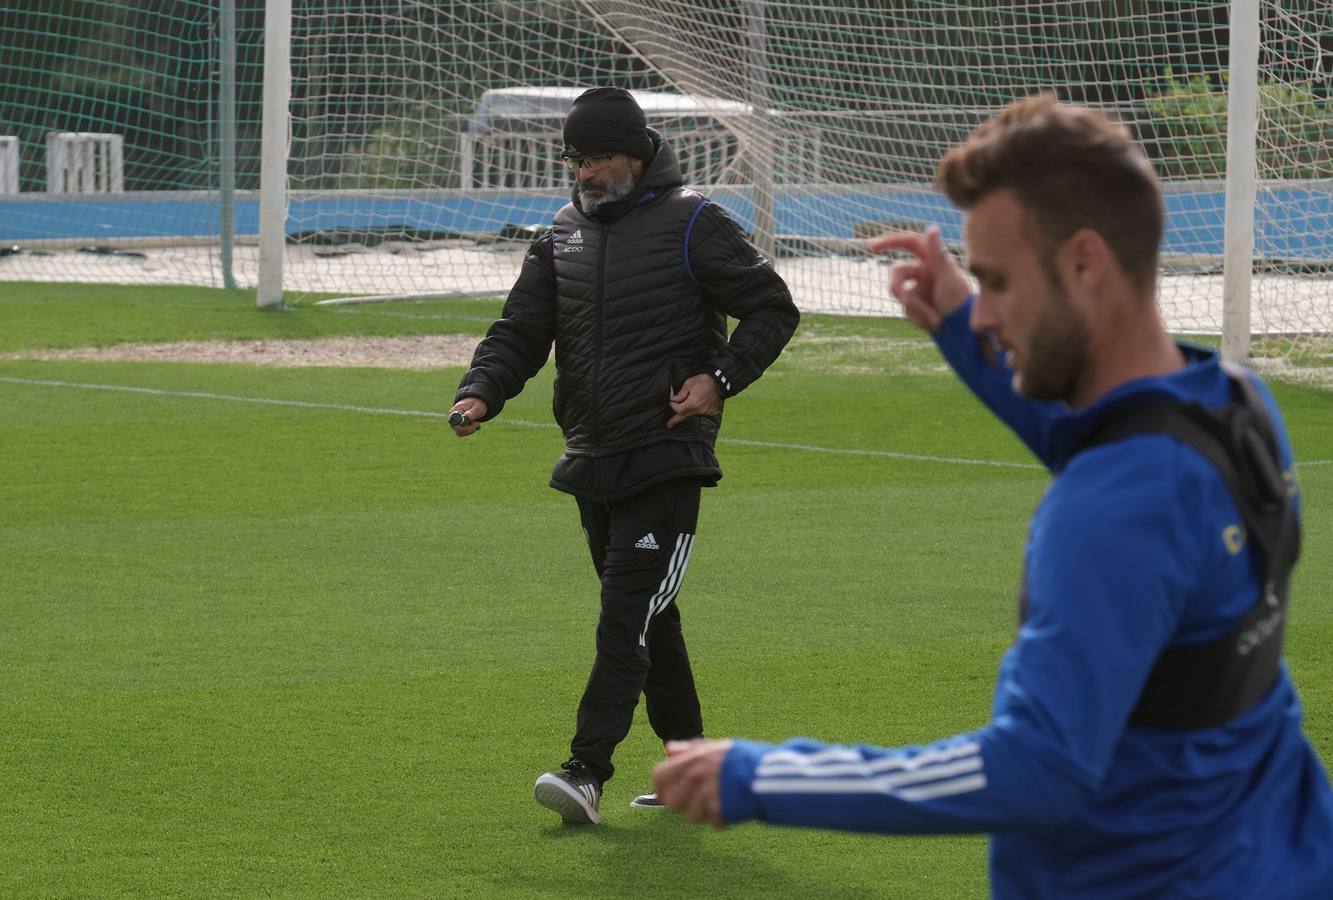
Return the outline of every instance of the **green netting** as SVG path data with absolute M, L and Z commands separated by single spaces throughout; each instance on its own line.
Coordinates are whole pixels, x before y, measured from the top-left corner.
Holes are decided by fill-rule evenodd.
M 1230 3 L 1177 0 L 1039 0 L 987 3 L 935 0 L 488 0 L 482 3 L 399 0 L 293 0 L 286 282 L 291 290 L 374 294 L 505 290 L 521 258 L 521 236 L 546 219 L 569 185 L 555 157 L 568 90 L 608 83 L 697 102 L 693 110 L 663 106 L 655 114 L 680 151 L 690 177 L 765 239 L 802 304 L 856 314 L 893 314 L 878 265 L 858 253 L 858 239 L 878 229 L 949 218 L 927 186 L 940 154 L 1011 99 L 1042 90 L 1111 110 L 1141 137 L 1171 193 L 1169 270 L 1159 300 L 1171 323 L 1182 330 L 1215 331 L 1220 327 L 1221 190 L 1224 181 Z M 55 248 L 97 238 L 114 247 L 149 248 L 182 234 L 199 246 L 192 255 L 157 249 L 135 270 L 125 261 L 64 260 L 50 276 L 216 283 L 216 200 L 220 177 L 221 2 L 192 0 L 13 0 L 0 6 L 0 138 L 18 138 L 17 193 L 0 197 L 0 241 Z M 1254 320 L 1256 334 L 1332 333 L 1333 232 L 1333 7 L 1325 0 L 1261 0 Z M 237 273 L 242 285 L 256 281 L 254 192 L 259 184 L 265 2 L 235 0 Z M 123 141 L 123 187 L 134 206 L 46 203 L 46 135 L 52 131 L 115 134 Z M 49 277 L 37 259 L 4 261 L 0 277 Z M 522 92 L 536 106 L 526 115 L 492 103 L 495 91 Z
M 125 190 L 138 191 L 205 189 L 217 187 L 218 9 L 217 2 L 107 2 L 59 0 L 15 0 L 0 6 L 0 133 L 20 138 L 22 190 L 45 190 L 45 135 L 49 132 L 116 133 L 125 141 Z M 238 38 L 238 116 L 240 132 L 239 172 L 244 180 L 257 180 L 261 84 L 262 2 L 243 0 L 237 6 L 242 25 Z

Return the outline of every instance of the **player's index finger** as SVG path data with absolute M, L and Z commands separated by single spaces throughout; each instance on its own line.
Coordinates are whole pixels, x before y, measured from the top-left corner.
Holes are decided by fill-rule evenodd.
M 919 256 L 924 254 L 925 247 L 925 241 L 922 235 L 904 232 L 884 234 L 869 240 L 867 247 L 870 252 L 880 253 L 892 250 L 899 250 L 909 252 Z

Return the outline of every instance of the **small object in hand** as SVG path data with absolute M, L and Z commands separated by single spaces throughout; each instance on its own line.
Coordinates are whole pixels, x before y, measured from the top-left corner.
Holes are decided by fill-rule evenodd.
M 469 416 L 459 411 L 454 411 L 449 414 L 448 421 L 450 426 L 455 427 L 466 427 L 470 422 Z

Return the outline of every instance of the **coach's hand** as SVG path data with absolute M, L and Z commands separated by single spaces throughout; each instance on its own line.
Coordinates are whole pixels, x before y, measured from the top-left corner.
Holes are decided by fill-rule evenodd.
M 921 328 L 932 332 L 939 329 L 942 319 L 964 304 L 971 290 L 966 274 L 954 256 L 944 248 L 938 227 L 932 226 L 924 234 L 908 233 L 889 233 L 870 240 L 867 247 L 873 253 L 896 251 L 912 254 L 913 259 L 894 262 L 890 270 L 890 293 L 902 304 L 906 317 Z
M 691 741 L 672 741 L 667 744 L 668 759 L 658 764 L 653 771 L 653 786 L 658 798 L 669 807 L 680 811 L 691 821 L 708 823 L 719 829 L 725 828 L 726 824 L 722 817 L 720 794 L 720 772 L 724 759 L 732 744 L 730 740 L 716 741 L 695 740 Z
M 693 416 L 714 414 L 722 410 L 722 398 L 716 381 L 709 374 L 698 374 L 685 380 L 680 389 L 669 398 L 669 405 L 674 413 L 667 423 L 667 427 L 671 428 Z
M 477 431 L 481 426 L 480 420 L 486 416 L 488 409 L 487 404 L 479 398 L 473 397 L 467 397 L 457 402 L 450 410 L 450 414 L 457 412 L 466 416 L 468 420 L 465 425 L 451 427 L 455 434 L 460 437 L 467 436 Z

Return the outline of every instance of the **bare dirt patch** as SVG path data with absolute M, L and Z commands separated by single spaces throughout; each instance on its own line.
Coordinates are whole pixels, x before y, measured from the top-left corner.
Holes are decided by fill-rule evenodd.
M 394 337 L 346 337 L 300 340 L 210 341 L 163 343 L 127 343 L 112 346 L 32 351 L 0 355 L 0 359 L 184 362 L 199 363 L 225 363 L 289 367 L 357 367 L 431 369 L 468 365 L 478 339 L 468 334 Z

